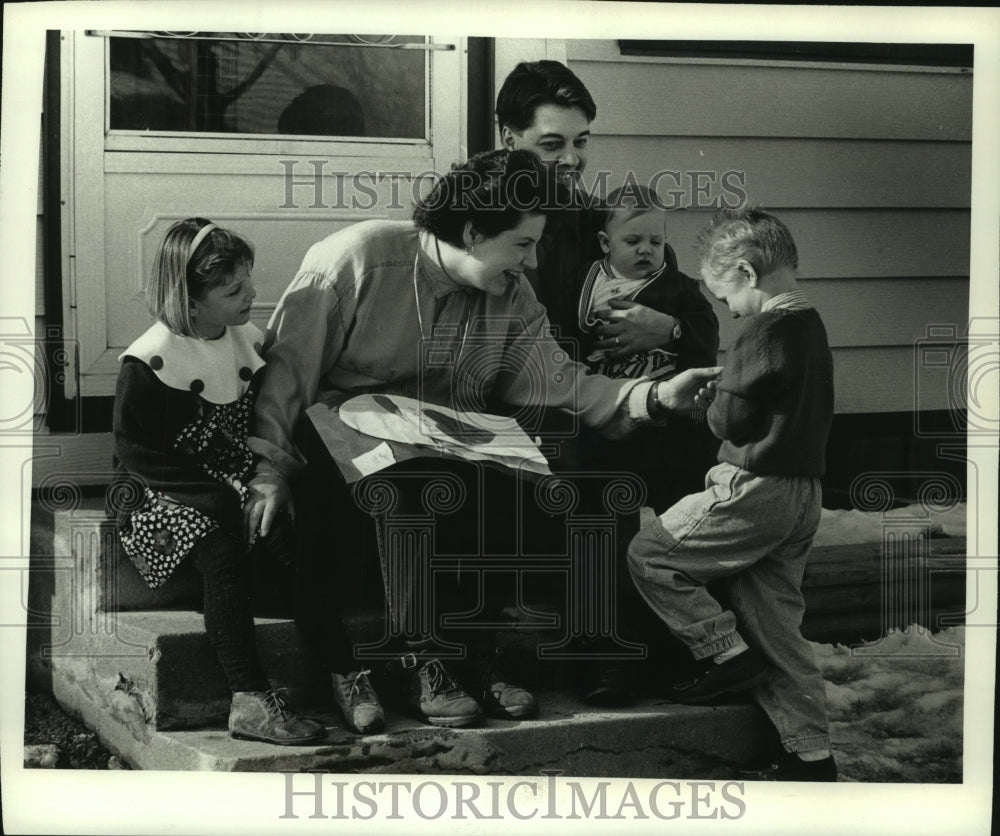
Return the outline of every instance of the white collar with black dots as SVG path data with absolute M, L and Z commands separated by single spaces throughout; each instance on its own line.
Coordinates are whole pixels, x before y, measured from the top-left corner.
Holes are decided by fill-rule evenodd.
M 141 360 L 153 371 L 161 382 L 173 389 L 193 392 L 210 403 L 221 404 L 233 402 L 243 395 L 257 370 L 265 364 L 260 355 L 264 334 L 252 323 L 228 327 L 223 336 L 216 340 L 204 340 L 179 335 L 170 331 L 163 323 L 157 322 L 135 341 L 119 356 L 120 360 L 127 356 Z

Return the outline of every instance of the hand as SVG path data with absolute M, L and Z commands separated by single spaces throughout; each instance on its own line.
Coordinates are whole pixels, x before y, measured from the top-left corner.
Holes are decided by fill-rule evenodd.
M 715 393 L 718 383 L 718 376 L 708 381 L 704 387 L 700 388 L 694 399 L 695 403 L 697 409 L 703 410 L 707 409 L 711 405 L 715 398 Z
M 606 323 L 599 330 L 602 340 L 596 344 L 596 348 L 609 350 L 609 358 L 617 360 L 661 346 L 671 341 L 674 329 L 678 323 L 675 317 L 634 302 L 625 300 L 610 300 L 608 309 L 597 312 L 598 317 Z
M 661 406 L 668 411 L 679 414 L 688 414 L 698 409 L 706 408 L 713 400 L 718 377 L 723 367 L 707 367 L 709 368 L 689 369 L 669 380 L 663 381 L 656 385 L 656 397 Z
M 243 509 L 244 521 L 247 539 L 251 538 L 259 527 L 261 536 L 267 536 L 271 525 L 279 511 L 285 507 L 293 515 L 292 499 L 290 487 L 286 479 L 278 474 L 256 475 L 248 484 L 249 497 Z

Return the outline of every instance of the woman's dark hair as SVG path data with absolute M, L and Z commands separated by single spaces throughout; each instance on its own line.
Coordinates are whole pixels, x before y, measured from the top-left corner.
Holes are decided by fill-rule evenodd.
M 539 106 L 547 104 L 582 110 L 589 123 L 596 117 L 596 105 L 588 90 L 576 75 L 560 62 L 549 60 L 532 62 L 520 62 L 506 78 L 497 96 L 496 113 L 500 132 L 505 125 L 521 133 L 534 124 L 536 111 Z
M 565 207 L 569 201 L 569 192 L 556 178 L 553 169 L 541 163 L 537 155 L 529 151 L 498 150 L 478 154 L 464 163 L 453 165 L 451 171 L 439 179 L 428 196 L 417 202 L 412 219 L 419 228 L 454 246 L 464 247 L 463 234 L 467 222 L 471 222 L 473 229 L 489 239 L 518 225 L 524 214 L 549 214 Z

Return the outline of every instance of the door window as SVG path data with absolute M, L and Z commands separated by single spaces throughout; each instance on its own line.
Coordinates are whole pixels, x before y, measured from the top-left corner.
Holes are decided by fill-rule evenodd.
M 428 39 L 422 36 L 241 34 L 234 33 L 133 33 L 123 36 L 111 32 L 108 56 L 109 85 L 108 129 L 111 134 L 189 134 L 225 136 L 317 136 L 427 142 L 428 136 Z

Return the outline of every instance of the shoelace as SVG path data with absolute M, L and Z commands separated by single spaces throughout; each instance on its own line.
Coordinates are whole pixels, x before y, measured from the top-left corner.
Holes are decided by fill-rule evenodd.
M 457 695 L 460 691 L 459 686 L 446 670 L 438 659 L 434 659 L 425 664 L 423 670 L 426 671 L 428 683 L 433 694 L 446 696 L 453 695 Z
M 356 696 L 370 701 L 375 699 L 375 694 L 368 677 L 371 672 L 371 669 L 365 669 L 356 673 L 351 679 L 351 688 L 349 692 L 348 699 L 353 701 Z
M 282 720 L 286 720 L 285 710 L 287 707 L 288 692 L 286 688 L 276 688 L 265 692 L 265 697 L 264 701 L 265 709 L 271 714 L 279 714 Z

